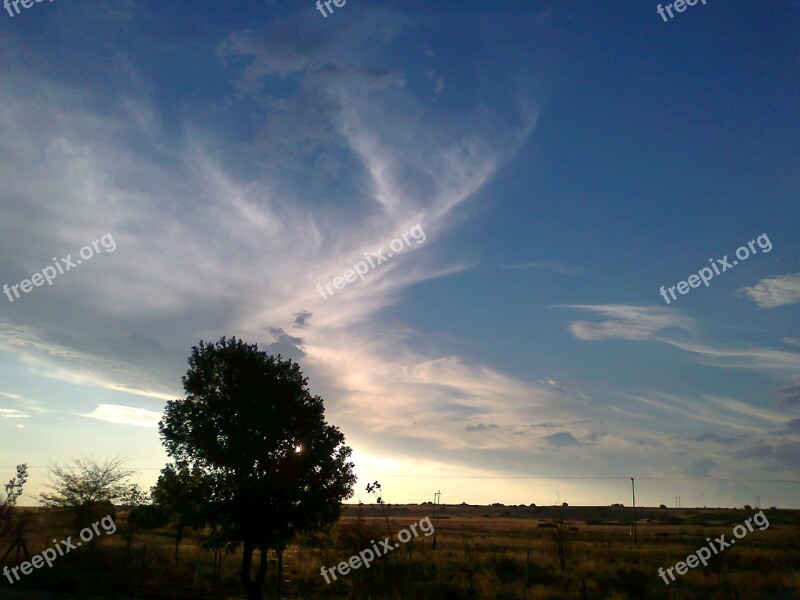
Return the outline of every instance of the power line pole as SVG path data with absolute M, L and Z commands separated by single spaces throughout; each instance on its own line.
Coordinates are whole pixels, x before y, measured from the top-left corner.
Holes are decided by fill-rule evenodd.
M 437 546 L 436 533 L 436 527 L 438 524 L 437 518 L 439 513 L 441 492 L 439 491 L 434 493 L 433 520 L 434 518 L 434 534 L 432 542 L 432 550 L 436 550 Z
M 630 477 L 632 485 L 633 505 L 633 537 L 634 545 L 637 545 L 637 539 L 636 516 L 635 491 L 634 477 Z

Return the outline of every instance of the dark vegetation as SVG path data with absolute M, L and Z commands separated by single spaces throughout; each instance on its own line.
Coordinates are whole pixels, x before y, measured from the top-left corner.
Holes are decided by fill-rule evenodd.
M 500 510 L 485 506 L 448 506 L 434 522 L 438 540 L 436 551 L 432 549 L 432 538 L 417 537 L 391 555 L 377 559 L 368 570 L 358 569 L 328 586 L 320 575 L 320 566 L 337 564 L 385 536 L 387 515 L 393 533 L 430 514 L 430 507 L 417 505 L 343 506 L 343 517 L 327 532 L 297 535 L 283 551 L 282 598 L 289 599 L 475 599 L 512 600 L 579 599 L 584 598 L 621 600 L 684 599 L 796 600 L 800 595 L 800 553 L 796 542 L 800 527 L 800 511 L 765 510 L 771 527 L 750 533 L 735 546 L 713 557 L 706 568 L 696 568 L 667 587 L 657 575 L 658 568 L 670 566 L 703 545 L 706 537 L 730 536 L 731 528 L 753 514 L 743 510 L 701 509 L 691 516 L 686 509 L 643 508 L 637 546 L 633 546 L 624 514 L 606 507 L 505 507 L 513 516 L 501 517 Z M 118 509 L 118 533 L 101 538 L 95 558 L 78 551 L 59 559 L 52 569 L 40 569 L 13 586 L 0 586 L 0 596 L 11 589 L 81 591 L 81 597 L 152 598 L 243 598 L 240 579 L 241 549 L 222 549 L 218 569 L 214 549 L 206 544 L 211 529 L 187 526 L 177 562 L 174 556 L 175 522 L 138 534 L 127 559 L 124 535 L 131 512 Z M 28 546 L 32 553 L 40 552 L 48 538 L 74 535 L 71 513 L 63 510 L 26 508 L 21 511 L 29 516 Z M 264 584 L 266 598 L 276 598 L 278 577 L 278 552 L 270 550 Z M 567 539 L 564 572 L 561 568 L 556 536 L 563 515 Z M 72 593 L 52 599 L 79 597 Z

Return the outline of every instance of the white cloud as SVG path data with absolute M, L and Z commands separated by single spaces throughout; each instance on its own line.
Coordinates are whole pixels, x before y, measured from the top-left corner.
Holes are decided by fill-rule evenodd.
M 800 273 L 795 273 L 762 280 L 752 287 L 746 287 L 740 290 L 740 294 L 747 296 L 757 304 L 759 308 L 774 308 L 789 305 L 800 302 Z
M 662 338 L 660 341 L 695 355 L 697 362 L 705 365 L 726 368 L 734 368 L 758 371 L 771 371 L 788 376 L 794 376 L 800 369 L 800 353 L 780 351 L 757 347 L 723 348 L 717 348 L 701 343 Z
M 596 313 L 611 320 L 598 322 L 578 321 L 570 323 L 570 330 L 578 339 L 589 340 L 623 339 L 628 340 L 639 340 L 656 339 L 654 333 L 665 329 L 676 328 L 687 330 L 693 330 L 693 322 L 688 318 L 680 316 L 673 310 L 657 307 L 646 307 L 626 305 L 561 305 L 560 308 L 567 308 Z
M 25 414 L 15 409 L 0 409 L 0 418 L 16 419 L 23 418 L 29 418 L 30 415 Z
M 99 404 L 92 413 L 79 415 L 81 416 L 95 419 L 111 423 L 142 427 L 156 427 L 162 416 L 160 413 L 144 409 L 125 406 L 109 404 Z
M 50 342 L 43 339 L 38 331 L 31 327 L 13 325 L 6 319 L 0 318 L 0 352 L 5 351 L 10 353 L 34 372 L 45 378 L 62 380 L 78 385 L 90 385 L 110 390 L 163 400 L 170 400 L 176 397 L 175 393 L 170 394 L 164 386 L 160 385 L 144 370 L 134 367 L 126 362 L 114 360 L 99 353 L 82 352 L 57 343 Z M 34 412 L 46 412 L 40 402 L 24 399 L 16 394 L 0 393 L 19 402 Z M 149 385 L 142 385 L 142 381 L 149 381 Z

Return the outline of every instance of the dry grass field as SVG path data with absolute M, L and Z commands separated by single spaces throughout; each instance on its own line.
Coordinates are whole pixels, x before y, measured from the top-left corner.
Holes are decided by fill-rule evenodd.
M 685 599 L 800 600 L 800 511 L 764 510 L 770 525 L 763 531 L 756 528 L 732 546 L 667 586 L 657 575 L 658 567 L 669 567 L 723 533 L 730 540 L 733 529 L 757 510 L 637 508 L 637 545 L 632 544 L 630 509 L 603 507 L 444 506 L 435 523 L 435 537 L 417 537 L 391 554 L 326 585 L 319 567 L 338 564 L 370 545 L 370 540 L 386 537 L 386 512 L 393 533 L 430 514 L 431 505 L 345 507 L 345 515 L 329 534 L 300 539 L 284 552 L 283 599 L 493 599 L 497 600 L 594 599 L 626 600 Z M 138 534 L 126 549 L 126 515 L 122 511 L 117 518 L 118 532 L 102 538 L 96 546 L 81 547 L 11 586 L 4 577 L 0 585 L 0 598 L 243 598 L 238 577 L 240 552 L 223 553 L 219 579 L 213 574 L 213 551 L 201 548 L 202 532 L 189 531 L 175 563 L 173 531 L 169 528 Z M 22 509 L 34 515 L 26 538 L 31 553 L 41 552 L 53 538 L 78 537 L 71 527 L 70 515 L 37 509 Z M 276 598 L 277 564 L 271 560 L 265 598 Z M 560 549 L 566 563 L 561 570 Z

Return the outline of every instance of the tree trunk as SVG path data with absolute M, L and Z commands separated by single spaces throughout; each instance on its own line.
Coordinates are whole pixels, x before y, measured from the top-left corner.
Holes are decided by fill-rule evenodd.
M 249 600 L 260 600 L 260 595 L 254 596 L 253 584 L 250 579 L 250 575 L 252 563 L 253 544 L 251 539 L 245 538 L 243 542 L 243 550 L 242 565 L 240 575 L 240 580 L 247 594 Z
M 176 527 L 175 553 L 175 557 L 176 565 L 179 561 L 179 547 L 182 540 L 183 535 L 184 531 L 184 524 L 181 522 L 179 522 Z
M 277 566 L 278 573 L 277 582 L 277 600 L 281 600 L 282 591 L 283 559 L 283 551 L 278 549 Z
M 247 594 L 249 600 L 262 600 L 263 584 L 268 565 L 267 556 L 267 551 L 264 547 L 260 549 L 260 564 L 254 581 L 250 579 L 252 563 L 252 555 L 254 548 L 253 539 L 245 538 L 243 542 L 243 555 L 242 568 L 240 574 L 240 580 Z

